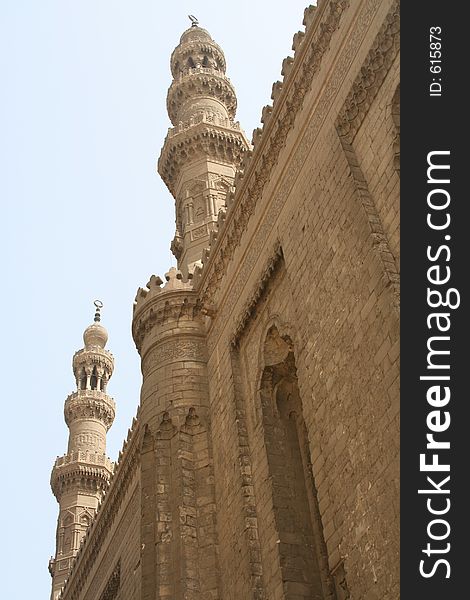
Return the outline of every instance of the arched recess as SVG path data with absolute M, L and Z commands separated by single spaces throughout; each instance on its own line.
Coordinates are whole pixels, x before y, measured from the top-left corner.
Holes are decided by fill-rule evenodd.
M 329 572 L 327 555 L 312 468 L 306 424 L 303 417 L 302 402 L 299 390 L 292 340 L 286 335 L 282 337 L 274 324 L 268 331 L 263 348 L 262 369 L 259 389 L 265 444 L 272 494 L 272 507 L 277 538 L 277 549 L 283 588 L 283 600 L 291 600 L 303 598 L 311 600 L 332 600 L 336 598 L 333 582 Z

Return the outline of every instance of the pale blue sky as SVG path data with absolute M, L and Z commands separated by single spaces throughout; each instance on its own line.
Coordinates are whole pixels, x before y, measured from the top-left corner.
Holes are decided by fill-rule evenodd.
M 3 484 L 0 499 L 4 523 L 0 548 L 0 597 L 15 600 L 49 599 L 51 579 L 46 566 L 54 551 L 57 504 L 48 484 L 54 458 L 66 452 L 68 430 L 63 419 L 63 402 L 75 386 L 70 363 L 74 351 L 82 347 L 82 331 L 92 322 L 94 298 L 104 301 L 103 322 L 109 332 L 108 347 L 116 358 L 116 368 L 108 390 L 117 402 L 117 418 L 108 435 L 108 454 L 115 459 L 137 407 L 140 389 L 140 363 L 130 332 L 133 301 L 138 287 L 145 285 L 153 272 L 162 276 L 175 261 L 168 248 L 174 232 L 174 201 L 154 169 L 169 124 L 165 101 L 170 80 L 169 57 L 182 32 L 190 25 L 187 14 L 195 14 L 225 51 L 228 75 L 236 87 L 239 107 L 237 117 L 249 138 L 259 122 L 262 106 L 270 101 L 272 83 L 280 78 L 281 62 L 291 51 L 293 33 L 302 28 L 304 0 L 227 2 L 196 0 L 164 3 L 153 0 L 0 0 L 0 94 L 1 308 L 3 327 L 1 354 L 2 408 L 1 463 Z

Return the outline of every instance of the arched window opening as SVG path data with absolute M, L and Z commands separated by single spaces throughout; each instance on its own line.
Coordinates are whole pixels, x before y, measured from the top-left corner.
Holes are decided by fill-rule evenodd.
M 97 383 L 98 381 L 96 367 L 94 367 L 93 370 L 90 380 L 91 389 L 94 390 L 98 389 L 97 388 Z
M 188 68 L 193 69 L 195 68 L 195 64 L 193 59 L 191 58 L 193 57 L 189 57 L 187 62 L 187 66 Z
M 209 61 L 207 56 L 206 55 L 203 57 L 202 66 L 204 67 L 208 67 L 210 66 Z

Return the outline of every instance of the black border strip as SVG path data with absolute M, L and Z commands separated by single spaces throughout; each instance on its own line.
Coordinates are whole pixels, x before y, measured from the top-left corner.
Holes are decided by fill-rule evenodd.
M 466 166 L 467 112 L 468 99 L 465 90 L 467 75 L 466 61 L 468 57 L 466 21 L 459 3 L 429 0 L 425 3 L 402 2 L 401 125 L 401 208 L 402 212 L 401 243 L 402 322 L 401 341 L 402 394 L 401 401 L 401 600 L 465 598 L 467 564 L 467 534 L 469 527 L 465 509 L 469 503 L 467 487 L 469 423 L 469 399 L 465 384 L 465 371 L 467 367 L 468 305 L 467 258 L 470 254 L 465 242 L 470 236 L 465 218 L 469 201 L 466 179 L 470 169 Z M 439 417 L 430 417 L 432 426 L 445 421 L 447 411 L 451 420 L 447 430 L 435 434 L 435 439 L 450 442 L 450 449 L 426 450 L 426 434 L 430 432 L 427 415 L 439 409 Z M 427 287 L 446 293 L 452 287 L 460 295 L 460 306 L 454 309 L 441 306 L 434 309 L 428 305 Z M 450 151 L 449 155 L 432 155 L 431 161 L 450 165 L 449 183 L 435 183 L 433 179 L 446 180 L 445 170 L 430 171 L 431 183 L 427 181 L 428 155 L 434 151 Z M 429 405 L 426 390 L 435 385 L 442 395 L 447 384 L 451 394 L 449 402 L 439 407 Z M 439 464 L 450 464 L 450 471 L 420 472 L 419 455 L 426 452 L 426 463 L 431 462 L 436 451 Z M 431 355 L 432 363 L 451 368 L 429 369 L 427 344 L 431 336 L 441 335 L 451 339 L 431 341 L 431 348 L 449 350 L 450 355 Z M 450 329 L 446 332 L 437 331 L 437 318 L 431 318 L 431 330 L 427 324 L 427 317 L 434 312 L 449 313 Z M 448 193 L 451 201 L 445 210 L 429 209 L 427 196 L 432 189 L 445 189 L 431 196 L 431 203 L 445 202 Z M 427 223 L 427 216 L 431 211 L 435 223 L 444 223 L 448 212 L 451 220 L 449 226 L 442 230 L 432 229 Z M 437 264 L 438 268 L 429 274 L 442 278 L 451 270 L 448 283 L 430 284 L 427 270 Z M 435 489 L 426 477 L 430 476 L 441 490 L 449 489 L 449 493 L 418 494 L 418 489 Z M 442 85 L 441 95 L 430 96 L 431 83 Z M 450 509 L 442 515 L 430 515 L 428 505 L 435 510 L 443 510 L 448 507 L 447 497 L 450 501 Z M 451 380 L 420 380 L 420 376 L 449 376 Z M 431 63 L 430 53 L 439 50 L 441 62 Z M 449 523 L 449 535 L 445 524 L 431 521 L 441 518 Z M 440 40 L 430 40 L 431 27 L 439 28 L 432 31 Z M 432 534 L 443 540 L 431 540 L 428 534 L 429 527 Z M 450 295 L 451 304 L 457 302 L 456 292 Z M 434 85 L 431 92 L 439 94 L 439 85 Z M 429 542 L 432 553 L 423 553 Z M 422 569 L 429 577 L 420 574 L 420 563 L 423 559 Z M 431 300 L 437 303 L 439 297 L 435 294 Z M 448 321 L 444 316 L 440 322 L 442 326 Z M 428 245 L 432 258 L 427 257 Z M 442 482 L 450 474 L 450 481 Z M 439 41 L 440 46 L 429 46 Z

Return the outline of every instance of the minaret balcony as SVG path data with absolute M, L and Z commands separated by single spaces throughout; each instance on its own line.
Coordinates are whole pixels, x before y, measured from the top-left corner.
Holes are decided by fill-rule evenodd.
M 227 129 L 241 131 L 240 122 L 234 122 L 227 118 L 222 118 L 214 114 L 204 113 L 196 115 L 172 128 L 169 128 L 167 136 L 168 138 L 172 138 L 177 135 L 185 132 L 192 127 L 200 123 L 206 123 Z
M 114 470 L 114 464 L 105 454 L 86 451 L 74 451 L 56 459 L 51 475 L 51 489 L 59 502 L 63 493 L 71 490 L 94 494 L 98 493 L 102 494 L 108 489 L 110 480 Z
M 189 101 L 192 103 L 199 98 L 203 99 L 206 97 L 213 98 L 219 102 L 223 111 L 226 111 L 232 120 L 235 116 L 237 106 L 237 102 L 235 90 L 229 78 L 219 70 L 209 68 L 199 67 L 200 68 L 191 69 L 189 73 L 183 74 L 173 81 L 168 89 L 167 100 L 167 109 L 171 121 L 175 126 L 181 118 L 181 109 Z
M 87 450 L 81 451 L 82 450 L 77 450 L 59 457 L 55 460 L 54 468 L 59 467 L 73 463 L 82 463 L 85 465 L 96 465 L 105 467 L 111 474 L 114 468 L 114 464 L 104 453 L 91 452 Z
M 212 67 L 196 66 L 198 67 L 186 68 L 183 70 L 174 78 L 173 82 L 178 83 L 192 76 L 200 74 L 204 74 L 218 77 L 225 80 L 232 86 L 230 79 L 226 76 L 224 72 L 219 69 L 213 68 Z
M 115 416 L 115 403 L 113 399 L 104 392 L 100 390 L 81 389 L 74 392 L 67 397 L 64 408 L 65 421 L 69 426 L 75 419 L 88 419 L 101 421 L 105 426 L 107 430 L 111 427 Z
M 115 410 L 115 403 L 114 399 L 105 392 L 101 390 L 94 389 L 79 389 L 69 394 L 66 400 L 66 403 L 74 399 L 92 399 L 99 400 L 105 402 Z
M 246 152 L 250 149 L 250 145 L 244 133 L 240 128 L 238 123 L 228 126 L 204 120 L 187 129 L 174 132 L 170 130 L 163 147 L 158 162 L 158 172 L 174 197 L 176 197 L 176 186 L 181 170 L 187 165 L 198 160 L 205 159 L 226 164 L 232 164 L 235 170 L 241 163 Z
M 74 353 L 73 360 L 73 369 L 75 373 L 80 367 L 90 365 L 97 366 L 101 366 L 109 373 L 109 377 L 112 375 L 114 367 L 114 357 L 108 350 L 96 346 L 89 348 L 84 348 Z

